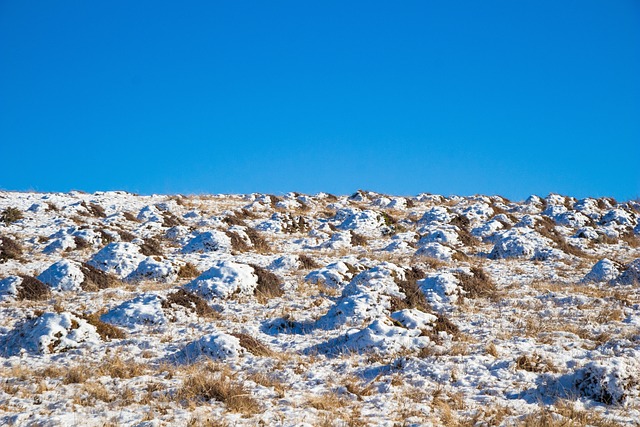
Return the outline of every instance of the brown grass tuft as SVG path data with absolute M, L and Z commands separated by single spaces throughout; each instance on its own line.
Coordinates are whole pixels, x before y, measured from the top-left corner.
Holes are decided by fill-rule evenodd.
M 0 262 L 4 262 L 10 259 L 20 260 L 23 253 L 22 245 L 15 240 L 5 235 L 0 237 Z
M 273 351 L 272 351 L 264 344 L 255 338 L 243 333 L 232 333 L 232 335 L 240 340 L 240 346 L 256 356 L 264 356 L 268 357 L 273 355 Z
M 8 225 L 19 220 L 23 218 L 22 211 L 16 208 L 12 207 L 7 207 L 0 215 L 0 221 L 1 221 Z
M 282 296 L 284 292 L 281 287 L 282 281 L 280 278 L 271 272 L 263 268 L 253 264 L 249 264 L 254 270 L 254 272 L 258 278 L 258 284 L 254 292 L 255 295 L 260 303 L 264 303 L 273 298 Z
M 94 267 L 86 263 L 82 263 L 80 268 L 84 276 L 84 279 L 80 286 L 84 291 L 97 291 L 103 289 L 105 289 L 119 285 L 121 282 L 116 276 L 105 272 Z
M 112 339 L 122 339 L 126 337 L 125 332 L 121 329 L 115 326 L 100 320 L 100 313 L 93 313 L 92 314 L 82 315 L 78 316 L 82 318 L 95 327 L 97 332 L 104 341 L 109 341 Z
M 189 262 L 185 263 L 187 264 L 181 266 L 178 272 L 178 277 L 181 278 L 187 279 L 196 277 L 201 274 L 200 273 L 200 272 L 195 265 Z
M 459 280 L 462 288 L 465 292 L 465 297 L 470 298 L 491 298 L 496 299 L 497 297 L 496 286 L 484 270 L 480 267 L 471 267 L 471 275 L 463 273 L 456 273 L 456 276 Z
M 22 278 L 22 282 L 18 287 L 18 291 L 17 298 L 20 300 L 44 300 L 50 297 L 51 292 L 48 286 L 36 278 L 31 276 L 19 276 Z
M 299 254 L 298 259 L 301 265 L 302 269 L 306 270 L 310 269 L 321 268 L 320 264 L 315 261 L 315 260 L 308 256 L 303 254 Z
M 212 318 L 217 317 L 217 312 L 201 297 L 193 293 L 186 291 L 183 289 L 178 289 L 178 290 L 167 295 L 167 299 L 162 302 L 162 307 L 165 309 L 169 309 L 174 304 L 184 307 L 196 313 L 198 316 Z

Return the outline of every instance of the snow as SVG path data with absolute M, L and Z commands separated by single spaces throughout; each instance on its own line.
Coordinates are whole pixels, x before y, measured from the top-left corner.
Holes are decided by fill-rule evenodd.
M 50 286 L 52 290 L 59 291 L 77 291 L 81 290 L 81 285 L 85 278 L 78 262 L 62 259 L 52 265 L 40 274 L 37 278 L 44 283 Z
M 100 317 L 102 321 L 116 325 L 134 328 L 140 325 L 162 325 L 166 323 L 167 319 L 163 311 L 162 306 L 163 298 L 155 294 L 150 293 L 140 295 L 113 308 Z
M 94 255 L 88 262 L 88 264 L 102 271 L 113 274 L 121 278 L 124 278 L 136 270 L 139 265 L 146 257 L 140 251 L 139 247 L 132 243 L 110 243 Z
M 257 279 L 251 266 L 230 261 L 219 261 L 212 267 L 184 286 L 186 290 L 196 293 L 207 299 L 215 298 L 216 297 L 225 299 L 235 295 L 252 295 L 257 285 Z
M 34 319 L 28 319 L 18 326 L 5 337 L 0 345 L 0 349 L 6 357 L 22 351 L 41 354 L 66 352 L 71 349 L 100 344 L 100 338 L 94 327 L 82 319 L 68 312 L 58 313 L 47 312 Z
M 22 211 L 25 219 L 11 224 L 0 223 L 0 237 L 9 236 L 23 247 L 19 258 L 0 252 L 0 371 L 2 375 L 0 425 L 103 425 L 206 425 L 208 419 L 231 425 L 338 425 L 445 425 L 447 419 L 466 425 L 520 425 L 529 414 L 550 413 L 559 424 L 571 424 L 562 408 L 568 405 L 587 418 L 634 426 L 640 418 L 640 285 L 639 203 L 590 198 L 578 200 L 560 194 L 513 203 L 498 196 L 445 196 L 426 194 L 404 197 L 361 191 L 353 197 L 288 193 L 275 199 L 267 194 L 175 196 L 158 195 L 140 196 L 124 192 L 18 193 L 0 191 L 0 211 L 12 206 Z M 260 407 L 257 414 L 234 412 L 233 405 L 187 386 L 214 377 L 242 387 L 241 396 L 255 399 Z M 490 298 L 472 294 L 465 275 L 472 271 L 482 270 L 496 285 Z M 253 265 L 276 274 L 284 295 L 266 299 L 253 296 L 266 279 Z M 83 263 L 116 275 L 120 280 L 83 289 L 85 279 L 102 283 Z M 268 241 L 269 249 L 254 248 L 247 237 L 251 229 Z M 140 248 L 151 239 L 160 243 L 161 255 L 145 256 Z M 556 236 L 581 249 L 576 255 L 562 252 Z M 228 232 L 234 232 L 247 243 L 246 248 L 232 248 Z M 302 215 L 308 228 L 291 232 L 286 228 Z M 350 245 L 354 232 L 367 238 L 366 246 Z M 243 217 L 243 225 L 229 226 L 226 217 Z M 385 214 L 397 219 L 400 228 L 387 227 Z M 107 217 L 91 213 L 90 205 L 102 206 Z M 309 269 L 301 262 L 303 254 L 319 266 Z M 180 225 L 168 220 L 169 214 L 180 219 Z

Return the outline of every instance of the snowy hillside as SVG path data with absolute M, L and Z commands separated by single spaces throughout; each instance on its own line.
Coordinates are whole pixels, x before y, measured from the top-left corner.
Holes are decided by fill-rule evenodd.
M 578 200 L 556 194 L 515 203 L 498 196 L 451 197 L 423 194 L 413 197 L 396 197 L 360 191 L 351 196 L 287 194 L 283 195 L 139 196 L 123 192 L 51 194 L 0 192 L 0 425 L 67 426 L 160 426 L 285 425 L 289 426 L 442 425 L 640 425 L 640 203 L 603 198 Z

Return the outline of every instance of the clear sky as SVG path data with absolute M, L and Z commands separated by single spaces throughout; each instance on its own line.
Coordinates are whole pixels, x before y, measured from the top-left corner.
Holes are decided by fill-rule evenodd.
M 360 188 L 404 196 L 424 192 L 443 194 L 500 194 L 519 201 L 531 194 L 563 193 L 579 197 L 608 195 L 624 200 L 640 196 L 640 0 L 434 1 L 124 1 L 34 1 L 0 0 L 0 189 L 56 191 L 121 189 L 141 193 L 329 192 L 346 195 Z

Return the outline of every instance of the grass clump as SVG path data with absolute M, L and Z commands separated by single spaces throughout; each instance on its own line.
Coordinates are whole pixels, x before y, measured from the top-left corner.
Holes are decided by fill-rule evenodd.
M 17 299 L 22 300 L 44 300 L 50 297 L 51 292 L 48 286 L 36 278 L 31 276 L 19 276 L 22 278 L 22 282 L 18 287 Z
M 401 299 L 396 297 L 392 299 L 391 303 L 392 307 L 392 311 L 396 311 L 404 309 L 413 308 L 426 312 L 430 312 L 431 308 L 416 281 L 423 279 L 425 276 L 425 272 L 415 266 L 405 272 L 404 280 L 396 279 L 395 281 L 401 291 L 405 294 L 405 298 Z
M 178 391 L 178 397 L 187 401 L 206 402 L 214 400 L 224 403 L 229 411 L 239 413 L 246 415 L 253 415 L 261 412 L 261 408 L 258 402 L 251 395 L 250 391 L 232 377 L 230 373 L 223 371 L 218 373 L 208 372 L 197 372 L 187 376 L 183 382 L 182 386 Z
M 254 272 L 258 279 L 258 283 L 255 289 L 254 294 L 260 303 L 264 303 L 273 298 L 282 296 L 284 292 L 281 287 L 282 281 L 278 276 L 263 268 L 253 264 L 249 264 L 254 270 Z
M 320 264 L 315 261 L 315 260 L 308 256 L 303 254 L 299 254 L 298 259 L 300 263 L 302 269 L 307 270 L 311 269 L 320 268 Z
M 189 262 L 185 263 L 187 264 L 181 266 L 179 269 L 178 273 L 178 277 L 181 278 L 187 279 L 196 277 L 201 274 L 197 267 L 193 264 Z
M 84 276 L 84 280 L 80 285 L 83 290 L 88 291 L 96 291 L 116 286 L 122 282 L 114 275 L 107 273 L 92 266 L 86 263 L 81 263 L 80 268 Z
M 165 309 L 169 309 L 173 304 L 184 307 L 197 314 L 198 316 L 211 318 L 216 316 L 217 312 L 201 297 L 193 293 L 186 291 L 183 288 L 169 294 L 166 299 L 162 303 L 162 307 Z
M 480 267 L 471 267 L 471 274 L 461 273 L 456 273 L 456 276 L 459 280 L 462 288 L 465 293 L 464 297 L 473 298 L 496 298 L 496 286 L 484 270 Z
M 7 236 L 0 236 L 0 262 L 4 262 L 8 260 L 13 259 L 20 260 L 23 253 L 22 245 L 15 240 Z
M 9 207 L 4 209 L 0 215 L 0 221 L 1 221 L 8 225 L 19 220 L 23 218 L 23 212 L 18 209 L 13 207 Z
M 256 356 L 264 356 L 268 357 L 273 355 L 273 351 L 272 351 L 264 344 L 255 338 L 243 333 L 234 333 L 230 335 L 232 335 L 240 340 L 240 346 L 247 350 L 252 354 Z

